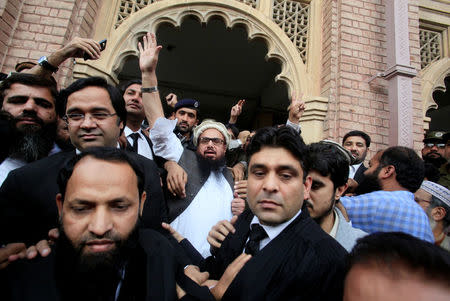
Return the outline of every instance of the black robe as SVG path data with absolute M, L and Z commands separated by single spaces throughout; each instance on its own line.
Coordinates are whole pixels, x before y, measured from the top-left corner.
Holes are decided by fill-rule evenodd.
M 184 275 L 183 266 L 179 265 L 176 259 L 173 247 L 162 235 L 155 231 L 148 229 L 139 231 L 139 245 L 135 248 L 127 263 L 118 299 L 119 301 L 128 300 L 156 300 L 161 301 L 178 300 L 175 287 L 177 282 L 188 294 L 182 300 L 214 300 L 207 287 L 200 287 Z M 61 273 L 65 273 L 70 276 L 71 270 L 58 269 L 58 264 L 64 264 L 56 254 L 58 250 L 53 250 L 49 256 L 44 258 L 40 257 L 33 260 L 24 260 L 10 264 L 6 269 L 0 271 L 0 300 L 23 301 L 30 300 L 37 301 L 41 300 L 50 301 L 63 300 L 62 285 L 68 285 L 73 294 L 70 299 L 87 300 L 83 297 L 78 298 L 77 294 L 83 296 L 83 292 L 78 290 L 76 286 L 71 287 L 69 281 L 60 281 Z M 109 295 L 114 296 L 117 286 L 114 284 Z
M 303 207 L 301 214 L 255 256 L 251 258 L 236 276 L 225 293 L 222 300 L 252 300 L 256 301 L 265 300 L 342 300 L 345 263 L 347 253 L 343 247 L 325 232 L 310 218 L 307 208 Z M 240 215 L 235 225 L 236 232 L 227 236 L 219 250 L 212 256 L 201 262 L 201 269 L 209 271 L 212 278 L 218 279 L 232 261 L 242 253 L 249 234 L 250 223 L 254 215 L 248 210 Z

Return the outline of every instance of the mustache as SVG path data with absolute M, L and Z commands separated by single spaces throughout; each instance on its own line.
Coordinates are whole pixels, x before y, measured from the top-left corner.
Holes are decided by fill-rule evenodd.
M 275 202 L 280 205 L 283 204 L 284 204 L 284 200 L 279 196 L 275 194 L 264 192 L 266 191 L 263 191 L 257 195 L 256 199 L 257 201 L 266 200 L 270 200 Z
M 113 232 L 109 231 L 102 235 L 96 235 L 93 233 L 88 233 L 84 236 L 82 237 L 80 241 L 80 245 L 83 246 L 89 243 L 90 242 L 98 240 L 110 240 L 117 244 L 117 243 L 121 241 L 121 237 Z
M 21 114 L 14 118 L 14 119 L 16 123 L 22 120 L 22 119 L 29 118 L 33 119 L 36 122 L 42 126 L 44 125 L 44 121 L 40 118 L 37 116 L 36 112 L 32 111 L 23 111 Z

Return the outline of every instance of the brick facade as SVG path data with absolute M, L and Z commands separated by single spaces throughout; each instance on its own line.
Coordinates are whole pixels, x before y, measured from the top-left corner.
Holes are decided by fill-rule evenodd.
M 384 71 L 389 67 L 386 63 L 386 39 L 385 0 L 358 0 L 350 1 L 322 0 L 322 26 L 323 30 L 322 43 L 321 95 L 329 100 L 327 114 L 324 124 L 325 136 L 340 142 L 345 133 L 354 129 L 359 129 L 368 133 L 373 139 L 372 153 L 387 146 L 389 142 L 389 111 L 387 81 L 381 78 L 373 78 L 376 74 Z M 92 38 L 103 0 L 8 0 L 0 2 L 0 53 L 1 71 L 6 73 L 12 71 L 17 62 L 30 60 L 34 61 L 43 55 L 47 55 L 77 35 Z M 409 33 L 411 65 L 420 71 L 419 14 L 419 0 L 410 0 L 409 5 Z M 421 94 L 421 82 L 419 76 L 413 79 L 413 131 L 414 148 L 420 150 L 424 127 Z M 68 61 L 62 66 L 57 79 L 61 86 L 66 86 L 72 80 L 72 62 Z
M 2 58 L 2 64 L 1 71 L 6 73 L 14 70 L 14 66 L 19 62 L 26 61 L 35 61 L 43 55 L 48 55 L 75 36 L 87 37 L 91 37 L 93 30 L 95 21 L 95 17 L 101 5 L 102 0 L 7 0 L 0 19 L 1 32 L 0 43 L 0 54 Z M 61 86 L 66 86 L 70 81 L 72 69 L 72 62 L 68 61 L 61 67 L 57 75 L 57 80 Z

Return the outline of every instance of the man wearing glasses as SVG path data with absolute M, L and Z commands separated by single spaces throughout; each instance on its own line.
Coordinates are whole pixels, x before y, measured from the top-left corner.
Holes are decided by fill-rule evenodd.
M 59 192 L 56 182 L 56 176 L 61 167 L 78 153 L 92 147 L 118 147 L 118 139 L 126 123 L 127 114 L 123 97 L 118 89 L 108 84 L 103 78 L 93 77 L 78 80 L 58 94 L 58 101 L 63 107 L 63 119 L 67 122 L 70 139 L 76 150 L 59 153 L 15 170 L 9 174 L 0 190 L 0 243 L 23 242 L 27 245 L 35 243 L 46 237 L 49 230 L 57 226 L 57 209 L 55 205 L 55 196 Z M 154 162 L 136 154 L 136 158 L 146 173 L 145 189 L 151 198 L 144 207 L 143 222 L 145 226 L 159 229 L 165 210 L 158 171 Z

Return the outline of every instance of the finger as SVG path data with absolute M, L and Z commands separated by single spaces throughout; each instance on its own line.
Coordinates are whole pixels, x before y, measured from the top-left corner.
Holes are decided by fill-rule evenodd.
M 161 223 L 163 229 L 167 230 L 170 234 L 174 234 L 172 233 L 175 232 L 175 230 L 170 226 L 171 225 L 163 222 L 162 225 Z
M 238 101 L 238 106 L 241 107 L 244 105 L 245 101 L 245 99 L 242 99 Z
M 171 194 L 172 193 L 175 197 L 176 193 L 176 190 L 174 188 L 173 183 L 171 178 L 168 178 L 167 181 L 167 188 Z
M 37 246 L 32 246 L 28 248 L 26 252 L 26 258 L 28 259 L 32 259 L 36 257 L 38 253 L 36 247 Z
M 51 240 L 57 240 L 59 238 L 59 234 L 60 234 L 58 229 L 56 228 L 52 228 L 54 229 L 49 230 L 48 235 Z
M 231 218 L 230 223 L 232 225 L 234 225 L 238 218 L 238 217 L 239 216 L 235 215 Z
M 144 50 L 143 51 L 143 47 L 141 43 L 142 42 L 138 42 L 138 48 L 141 55 L 142 53 Z
M 208 236 L 207 239 L 208 243 L 213 247 L 215 248 L 219 248 L 221 247 L 221 243 L 213 238 L 214 237 Z
M 51 250 L 50 249 L 49 245 L 47 240 L 42 240 L 37 243 L 36 248 L 39 254 L 43 257 L 45 257 L 49 255 Z

